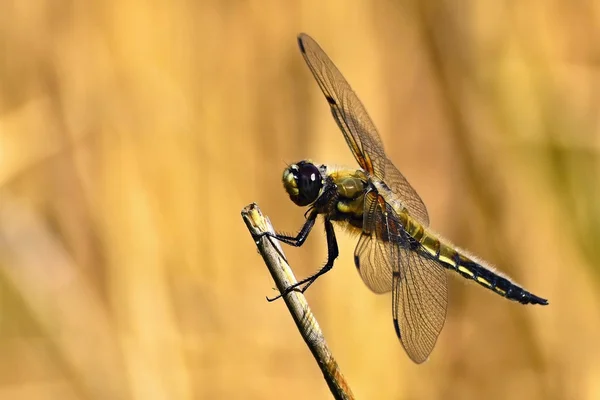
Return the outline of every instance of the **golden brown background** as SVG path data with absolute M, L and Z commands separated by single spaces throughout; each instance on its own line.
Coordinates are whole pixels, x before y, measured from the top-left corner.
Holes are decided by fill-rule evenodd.
M 356 165 L 297 47 L 296 33 L 304 31 L 316 38 L 358 92 L 379 129 L 390 157 L 416 188 L 428 206 L 434 230 L 489 260 L 531 291 L 550 300 L 549 307 L 520 306 L 459 278 L 452 276 L 447 324 L 428 363 L 412 365 L 396 338 L 392 325 L 389 295 L 374 296 L 363 284 L 351 262 L 355 239 L 339 232 L 341 256 L 335 268 L 306 293 L 342 370 L 358 399 L 596 399 L 600 397 L 600 300 L 598 295 L 600 250 L 600 117 L 600 8 L 595 1 L 300 1 L 108 1 L 101 2 L 4 0 L 0 8 L 0 399 L 290 399 L 331 398 L 326 385 L 282 302 L 266 303 L 274 285 L 239 215 L 243 205 L 256 201 L 280 231 L 294 231 L 301 226 L 303 210 L 294 206 L 283 192 L 280 175 L 286 163 L 309 157 L 320 162 Z M 303 249 L 285 249 L 298 278 L 316 271 L 325 259 L 324 235 L 320 224 Z

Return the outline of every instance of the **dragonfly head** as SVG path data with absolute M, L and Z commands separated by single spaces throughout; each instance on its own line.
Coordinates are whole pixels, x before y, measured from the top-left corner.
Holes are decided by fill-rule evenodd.
M 299 206 L 307 206 L 314 202 L 318 198 L 323 187 L 325 166 L 318 167 L 309 161 L 301 161 L 288 167 L 284 170 L 282 179 L 284 187 L 293 202 Z

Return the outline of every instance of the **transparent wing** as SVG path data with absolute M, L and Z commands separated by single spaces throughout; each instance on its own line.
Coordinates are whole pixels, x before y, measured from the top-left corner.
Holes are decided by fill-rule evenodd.
M 408 210 L 410 215 L 416 218 L 423 226 L 427 227 L 429 224 L 429 216 L 425 204 L 407 180 L 393 164 L 389 159 L 386 159 L 385 166 L 385 183 Z
M 446 274 L 442 266 L 433 260 L 425 258 L 412 251 L 397 247 L 396 245 L 397 257 L 401 262 L 398 274 L 394 273 L 393 277 L 392 298 L 393 315 L 396 332 L 410 358 L 417 363 L 421 363 L 427 360 L 435 345 L 445 321 L 447 306 L 447 279 Z
M 416 192 L 404 177 L 386 157 L 382 142 L 375 126 L 368 114 L 364 106 L 341 73 L 315 40 L 305 34 L 299 34 L 298 39 L 299 46 L 305 60 L 329 104 L 333 115 L 344 136 L 346 141 L 359 165 L 367 172 L 385 182 L 411 214 L 423 224 L 428 226 L 429 220 L 425 206 Z
M 365 211 L 363 233 L 355 251 L 355 263 L 364 282 L 374 292 L 381 293 L 392 290 L 392 307 L 394 323 L 398 337 L 410 358 L 418 364 L 426 360 L 434 347 L 445 321 L 447 305 L 447 280 L 444 268 L 435 261 L 423 257 L 416 251 L 410 249 L 416 247 L 403 229 L 400 220 L 391 206 L 379 195 L 373 191 L 365 195 Z
M 301 33 L 298 37 L 299 46 L 305 60 L 318 83 L 330 106 L 332 113 L 359 165 L 366 171 L 383 179 L 385 172 L 385 162 L 386 158 L 382 143 L 377 131 L 365 108 L 341 73 L 317 43 L 309 36 Z
M 394 260 L 390 256 L 388 245 L 383 239 L 382 235 L 387 233 L 381 211 L 381 197 L 375 192 L 372 191 L 365 194 L 365 204 L 363 214 L 363 231 L 357 244 L 354 254 L 355 264 L 364 283 L 375 293 L 384 293 L 392 290 L 392 276 L 394 268 L 393 264 Z
M 367 287 L 377 294 L 391 292 L 393 283 L 392 278 L 393 270 L 390 259 L 388 255 L 389 252 L 385 243 L 377 240 L 375 232 L 370 235 L 363 233 L 360 238 L 355 251 L 355 263 L 360 275 Z

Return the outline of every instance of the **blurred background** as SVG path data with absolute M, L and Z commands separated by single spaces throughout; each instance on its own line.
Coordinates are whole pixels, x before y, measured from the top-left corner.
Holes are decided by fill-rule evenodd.
M 147 3 L 126 0 L 97 2 L 4 0 L 0 10 L 0 399 L 289 399 L 330 398 L 326 383 L 282 302 L 268 303 L 274 285 L 239 214 L 243 206 L 256 201 L 278 230 L 293 232 L 303 224 L 303 211 L 290 202 L 280 183 L 284 164 L 307 158 L 320 162 L 356 166 L 321 93 L 297 49 L 296 34 L 306 31 L 319 42 L 359 94 L 380 132 L 388 154 L 427 203 L 433 229 L 497 266 L 532 292 L 550 300 L 548 307 L 521 306 L 455 276 L 450 277 L 450 298 L 447 322 L 429 361 L 417 367 L 406 356 L 393 331 L 390 295 L 373 295 L 362 282 L 351 261 L 356 239 L 339 232 L 341 255 L 334 268 L 306 293 L 341 369 L 358 399 L 596 399 L 600 397 L 600 191 L 599 187 L 600 117 L 600 6 L 594 1 L 389 1 L 200 1 L 172 0 Z M 302 249 L 284 249 L 299 279 L 317 270 L 327 258 L 321 222 Z

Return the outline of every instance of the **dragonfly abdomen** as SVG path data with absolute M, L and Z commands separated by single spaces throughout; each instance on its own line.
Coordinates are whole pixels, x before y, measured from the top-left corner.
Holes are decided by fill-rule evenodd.
M 423 256 L 434 259 L 443 265 L 444 267 L 455 271 L 465 278 L 473 280 L 482 286 L 508 299 L 516 301 L 523 304 L 538 304 L 547 305 L 547 300 L 539 297 L 527 291 L 507 278 L 494 271 L 491 267 L 485 266 L 451 246 L 442 242 L 437 237 L 430 233 L 420 224 L 410 218 L 405 225 L 409 234 L 418 245 L 416 250 L 421 252 Z
M 457 272 L 465 278 L 473 280 L 482 286 L 489 289 L 506 298 L 524 304 L 547 304 L 547 300 L 539 297 L 527 291 L 507 278 L 497 273 L 490 268 L 482 265 L 451 247 L 444 244 L 440 243 L 440 251 L 437 258 L 444 266 Z

